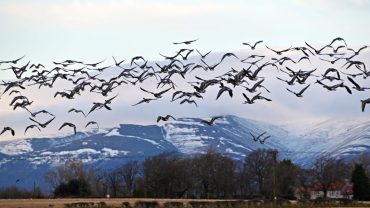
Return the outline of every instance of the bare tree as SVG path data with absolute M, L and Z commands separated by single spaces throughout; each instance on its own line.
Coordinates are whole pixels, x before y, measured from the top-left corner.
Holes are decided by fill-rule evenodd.
M 257 185 L 257 194 L 262 195 L 266 197 L 271 197 L 274 188 L 272 183 L 273 181 L 273 169 L 276 157 L 273 157 L 278 154 L 275 150 L 261 149 L 257 149 L 249 154 L 245 159 L 244 165 L 245 171 L 249 176 L 253 177 Z
M 348 174 L 346 173 L 347 171 L 346 164 L 341 160 L 329 157 L 323 156 L 316 159 L 313 170 L 314 170 L 314 175 L 316 180 L 319 184 L 321 186 L 321 190 L 323 191 L 325 200 L 327 197 L 327 193 L 330 188 L 334 183 L 344 179 L 344 177 Z
M 107 186 L 108 184 L 108 191 L 111 197 L 118 197 L 120 190 L 120 183 L 121 179 L 119 170 L 117 168 L 116 170 L 108 171 L 107 171 L 105 175 L 106 181 Z
M 121 176 L 123 180 L 124 186 L 124 191 L 127 196 L 131 197 L 133 196 L 133 192 L 135 188 L 135 184 L 136 180 L 139 175 L 140 171 L 140 166 L 138 161 L 130 161 L 122 165 L 122 166 L 119 170 Z

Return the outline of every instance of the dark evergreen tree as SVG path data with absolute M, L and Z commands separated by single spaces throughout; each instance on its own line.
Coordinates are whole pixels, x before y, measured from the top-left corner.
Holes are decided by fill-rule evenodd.
M 352 174 L 352 178 L 351 180 L 353 184 L 353 189 L 354 199 L 361 200 L 370 200 L 370 184 L 369 179 L 366 174 L 365 170 L 361 164 L 355 164 L 354 170 L 353 170 Z

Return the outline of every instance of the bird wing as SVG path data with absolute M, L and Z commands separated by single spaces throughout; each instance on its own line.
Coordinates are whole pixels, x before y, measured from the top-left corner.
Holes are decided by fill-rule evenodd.
M 308 85 L 299 92 L 298 94 L 302 95 L 305 90 L 310 86 L 310 84 Z
M 352 92 L 348 86 L 344 85 L 343 86 L 347 91 L 349 94 L 352 94 Z
M 164 118 L 162 116 L 158 116 L 156 122 L 157 120 L 157 123 Z
M 249 102 L 251 102 L 251 101 L 247 96 L 245 93 L 242 93 L 245 99 Z
M 224 118 L 221 116 L 215 116 L 217 117 L 213 117 L 210 122 L 211 123 L 212 123 L 217 119 Z
M 154 93 L 146 90 L 141 87 L 140 88 L 141 90 L 148 93 L 153 94 L 154 94 Z
M 30 120 L 38 124 L 39 125 L 41 124 L 39 122 L 35 120 L 30 117 L 29 118 Z
M 363 113 L 364 111 L 366 106 L 366 102 L 363 100 L 361 100 L 361 107 Z M 2 134 L 1 132 L 0 136 Z
M 142 100 L 137 103 L 131 106 L 135 106 L 140 104 L 146 101 L 145 100 L 144 98 L 143 100 Z
M 218 93 L 216 99 L 217 100 L 226 89 L 225 88 L 221 88 Z
M 268 47 L 268 46 L 265 47 L 272 51 L 276 53 L 277 53 L 277 51 Z
M 347 78 L 356 88 L 360 88 L 360 87 L 351 77 L 347 76 Z
M 56 117 L 54 117 L 48 121 L 44 124 L 46 126 L 52 122 Z
M 172 89 L 170 88 L 167 89 L 162 91 L 157 94 L 161 94 L 160 95 L 165 93 L 169 91 L 170 90 Z
M 287 90 L 288 91 L 296 95 L 299 94 L 293 91 L 288 88 L 286 88 Z
M 60 130 L 69 124 L 66 122 L 62 124 L 58 130 Z
M 1 135 L 7 130 L 5 128 L 1 131 L 0 135 Z

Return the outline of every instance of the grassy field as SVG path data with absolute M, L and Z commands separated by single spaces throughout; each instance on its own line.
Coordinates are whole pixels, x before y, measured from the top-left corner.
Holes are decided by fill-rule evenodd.
M 162 207 L 168 202 L 181 202 L 187 205 L 195 201 L 201 204 L 198 208 L 202 208 L 211 207 L 221 208 L 220 204 L 216 205 L 215 206 L 215 202 L 219 202 L 221 203 L 226 202 L 230 203 L 236 200 L 211 200 L 177 199 L 121 199 L 106 199 L 86 198 L 82 199 L 76 198 L 71 199 L 0 199 L 0 208 L 60 208 L 69 207 L 65 205 L 68 204 L 70 205 L 74 203 L 91 202 L 95 204 L 86 207 L 109 207 L 115 208 L 122 207 L 122 202 L 127 202 L 133 207 L 137 201 L 151 202 L 156 201 Z M 297 204 L 297 202 L 291 201 L 291 203 L 280 206 L 275 206 L 278 207 L 296 208 L 303 207 L 370 207 L 370 203 L 356 203 L 352 205 L 344 205 L 337 203 L 326 205 L 319 204 L 315 205 L 311 204 L 301 205 L 303 204 Z M 257 207 L 275 207 L 271 204 L 253 203 L 246 203 L 242 206 L 237 206 L 241 208 L 246 207 L 252 208 Z M 107 206 L 101 206 L 103 201 Z M 82 206 L 72 206 L 75 207 L 84 207 Z M 213 206 L 204 206 L 208 204 Z M 144 206 L 139 208 L 145 208 Z M 173 208 L 179 208 L 178 206 Z

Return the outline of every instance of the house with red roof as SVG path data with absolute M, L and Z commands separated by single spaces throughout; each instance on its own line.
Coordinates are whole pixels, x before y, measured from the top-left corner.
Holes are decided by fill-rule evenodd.
M 349 180 L 341 180 L 331 184 L 327 192 L 327 198 L 330 199 L 352 199 L 353 197 L 353 187 Z M 315 182 L 313 186 L 311 187 L 301 187 L 296 190 L 296 194 L 297 199 L 309 199 L 313 200 L 320 199 L 324 198 L 324 193 L 323 188 L 320 182 Z

